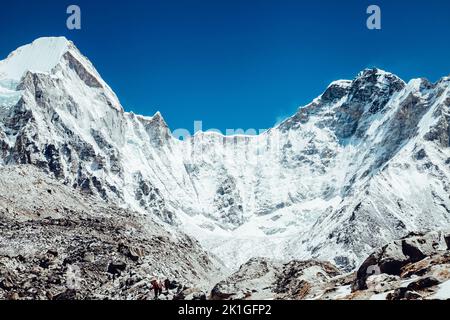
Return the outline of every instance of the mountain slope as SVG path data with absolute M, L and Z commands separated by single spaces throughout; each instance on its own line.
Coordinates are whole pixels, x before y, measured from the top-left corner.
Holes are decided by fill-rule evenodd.
M 193 289 L 209 289 L 221 273 L 221 265 L 217 260 L 202 249 L 198 242 L 182 233 L 169 230 L 157 222 L 149 215 L 141 215 L 135 212 L 106 204 L 94 197 L 84 196 L 46 175 L 33 165 L 0 167 L 0 299 L 152 299 L 150 280 L 154 276 L 159 276 L 162 281 L 168 278 Z
M 201 132 L 183 142 L 173 138 L 160 112 L 149 118 L 125 112 L 117 98 L 92 65 L 70 42 L 63 38 L 43 38 L 16 51 L 0 64 L 0 163 L 4 165 L 31 164 L 40 168 L 69 186 L 107 201 L 156 217 L 162 222 L 195 236 L 205 248 L 216 254 L 232 269 L 257 255 L 282 260 L 318 258 L 333 262 L 345 269 L 353 269 L 374 248 L 413 231 L 426 231 L 448 226 L 450 222 L 450 202 L 448 189 L 449 165 L 449 78 L 444 78 L 434 85 L 419 78 L 406 83 L 394 75 L 377 69 L 364 70 L 353 80 L 334 81 L 321 96 L 279 125 L 258 136 L 223 136 L 217 133 Z

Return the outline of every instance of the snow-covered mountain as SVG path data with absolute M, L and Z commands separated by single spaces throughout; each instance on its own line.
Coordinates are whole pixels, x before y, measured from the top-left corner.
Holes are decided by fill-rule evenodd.
M 374 248 L 414 231 L 426 231 L 450 226 L 450 173 L 450 78 L 446 77 L 434 84 L 420 78 L 406 83 L 394 75 L 377 69 L 365 69 L 353 80 L 334 81 L 322 95 L 277 126 L 257 136 L 223 136 L 217 133 L 201 132 L 183 142 L 174 138 L 160 113 L 147 117 L 125 112 L 116 96 L 87 59 L 66 38 L 42 38 L 15 51 L 0 64 L 0 165 L 33 164 L 67 185 L 111 202 L 157 217 L 163 222 L 195 237 L 233 269 L 256 255 L 283 260 L 315 258 L 332 261 L 344 269 L 353 269 Z

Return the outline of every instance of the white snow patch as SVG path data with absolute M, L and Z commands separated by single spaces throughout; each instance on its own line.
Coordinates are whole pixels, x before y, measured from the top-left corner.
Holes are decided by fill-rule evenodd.
M 32 43 L 19 48 L 13 52 L 4 60 L 0 62 L 0 79 L 10 79 L 18 81 L 20 80 L 25 72 L 29 71 L 45 73 L 48 72 L 56 66 L 64 53 L 68 50 L 69 42 L 65 37 L 51 37 L 49 38 L 39 38 Z
M 437 292 L 431 297 L 432 299 L 445 300 L 450 299 L 450 280 L 447 280 L 447 281 L 443 283 L 438 286 L 439 288 Z

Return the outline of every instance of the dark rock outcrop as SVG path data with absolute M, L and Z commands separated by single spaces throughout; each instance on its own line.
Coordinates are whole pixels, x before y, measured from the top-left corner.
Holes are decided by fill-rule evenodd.
M 393 275 L 401 275 L 404 267 L 408 264 L 414 263 L 422 260 L 427 257 L 447 249 L 446 238 L 446 232 L 433 232 L 431 233 L 418 235 L 412 234 L 401 240 L 395 241 L 383 247 L 372 254 L 362 263 L 357 272 L 357 276 L 353 286 L 353 291 L 367 289 L 366 281 L 369 276 L 372 275 L 374 270 L 378 272 Z

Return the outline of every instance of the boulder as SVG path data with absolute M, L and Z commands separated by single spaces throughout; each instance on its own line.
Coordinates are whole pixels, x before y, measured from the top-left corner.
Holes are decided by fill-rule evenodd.
M 389 293 L 386 298 L 388 300 L 417 300 L 422 299 L 421 295 L 415 292 L 411 291 L 407 288 L 402 287 L 397 289 L 392 293 Z
M 403 288 L 398 288 L 394 290 L 394 292 L 388 294 L 386 297 L 387 300 L 400 300 L 405 298 L 405 294 L 407 293 L 407 289 L 402 287 Z
M 173 300 L 185 300 L 186 298 L 186 297 L 183 291 L 181 291 L 173 295 Z
M 419 294 L 415 292 L 409 291 L 407 291 L 404 296 L 405 299 L 408 300 L 418 300 L 422 299 L 422 296 Z
M 7 300 L 19 300 L 20 298 L 19 294 L 16 292 L 10 292 L 6 297 Z
M 121 273 L 122 272 L 126 270 L 126 263 L 119 261 L 117 262 L 111 262 L 108 267 L 108 273 L 115 275 L 120 275 Z
M 381 293 L 381 292 L 385 292 L 393 290 L 397 288 L 399 283 L 400 277 L 391 275 L 384 274 L 381 274 L 377 275 L 373 275 L 369 276 L 366 282 L 367 286 L 368 289 L 374 292 Z
M 192 300 L 207 300 L 206 293 L 202 292 L 197 292 L 193 294 L 193 296 Z
M 76 300 L 77 298 L 77 294 L 76 290 L 70 289 L 66 290 L 66 291 L 56 295 L 53 298 L 53 300 Z
M 402 274 L 403 269 L 407 264 L 421 261 L 425 258 L 433 255 L 448 249 L 447 237 L 445 232 L 431 232 L 426 234 L 411 234 L 401 240 L 392 242 L 376 251 L 365 260 L 357 271 L 357 275 L 352 287 L 352 291 L 365 290 L 367 286 L 366 282 L 368 277 L 373 274 L 374 269 L 379 273 L 398 276 Z
M 407 287 L 408 290 L 412 290 L 416 291 L 417 290 L 421 290 L 438 285 L 441 282 L 436 279 L 436 278 L 429 276 L 431 277 L 426 277 L 422 278 L 410 283 Z
M 8 278 L 4 278 L 4 279 L 0 281 L 0 288 L 6 291 L 10 291 L 14 286 L 12 280 Z
M 450 232 L 448 232 L 444 237 L 446 243 L 447 249 L 448 250 L 450 250 Z
M 367 278 L 375 273 L 384 273 L 390 275 L 400 275 L 402 266 L 403 267 L 409 262 L 409 258 L 403 254 L 401 242 L 397 241 L 394 241 L 371 254 L 361 265 L 357 272 L 356 278 L 352 286 L 352 291 L 363 290 L 367 289 L 367 283 L 366 285 Z
M 228 284 L 224 281 L 222 281 L 215 285 L 211 292 L 211 300 L 225 300 L 229 299 L 237 294 L 234 289 L 234 287 Z
M 144 253 L 142 249 L 140 248 L 127 245 L 122 242 L 118 244 L 118 251 L 133 261 L 137 261 L 144 256 Z

